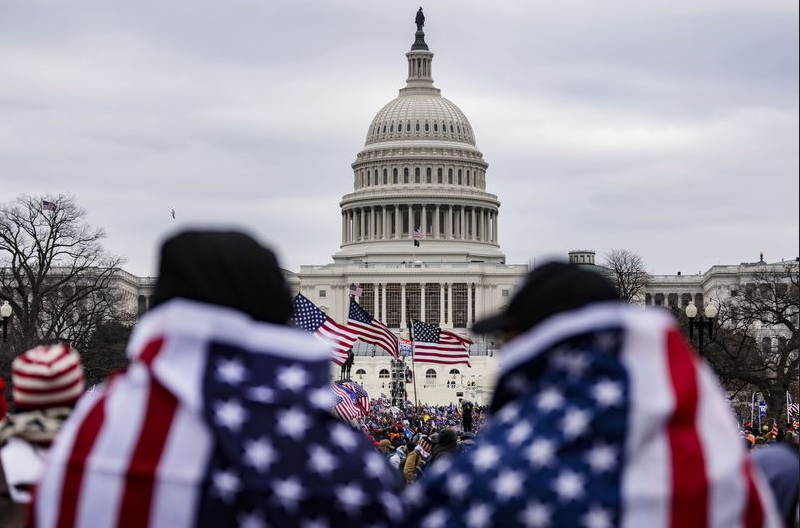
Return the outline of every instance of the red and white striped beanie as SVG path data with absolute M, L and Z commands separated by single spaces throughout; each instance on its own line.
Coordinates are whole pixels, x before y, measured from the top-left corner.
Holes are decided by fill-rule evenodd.
M 13 361 L 11 374 L 13 387 L 12 396 L 15 407 L 22 409 L 44 408 L 74 404 L 85 389 L 83 371 L 79 355 L 66 344 L 56 344 L 36 347 L 20 355 Z

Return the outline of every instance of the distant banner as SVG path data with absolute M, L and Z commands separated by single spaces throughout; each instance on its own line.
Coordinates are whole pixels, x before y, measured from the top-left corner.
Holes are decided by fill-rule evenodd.
M 412 351 L 412 341 L 408 339 L 399 338 L 399 352 L 401 357 L 407 357 L 411 355 Z

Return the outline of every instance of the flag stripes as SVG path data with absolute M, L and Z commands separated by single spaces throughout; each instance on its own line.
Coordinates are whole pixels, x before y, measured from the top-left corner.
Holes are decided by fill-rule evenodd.
M 412 324 L 412 334 L 414 361 L 449 365 L 460 364 L 466 364 L 470 367 L 469 354 L 469 345 L 473 342 L 450 331 L 442 330 L 436 325 L 426 323 L 414 320 Z
M 367 343 L 373 344 L 381 348 L 397 359 L 399 352 L 399 342 L 397 336 L 382 322 L 375 318 L 355 301 L 351 298 L 350 303 L 348 319 L 348 325 L 351 330 L 357 333 L 360 340 Z
M 339 365 L 343 364 L 347 361 L 349 352 L 359 335 L 346 325 L 340 324 L 329 317 L 301 293 L 294 298 L 294 311 L 289 323 L 300 329 L 313 334 L 316 338 L 331 348 L 333 362 Z

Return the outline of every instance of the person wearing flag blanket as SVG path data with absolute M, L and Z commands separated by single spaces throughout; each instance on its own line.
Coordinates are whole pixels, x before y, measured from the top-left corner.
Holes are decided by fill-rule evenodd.
M 127 347 L 131 368 L 81 400 L 52 447 L 51 459 L 34 499 L 35 528 L 90 528 L 118 526 L 189 528 L 326 526 L 330 528 L 389 524 L 402 513 L 393 485 L 392 468 L 366 439 L 330 414 L 330 350 L 311 336 L 286 326 L 293 306 L 275 255 L 244 234 L 225 232 L 184 232 L 164 242 L 153 308 L 141 317 Z
M 492 333 L 506 342 L 502 351 L 500 372 L 490 411 L 492 415 L 469 453 L 436 463 L 417 484 L 406 489 L 406 525 L 438 528 L 471 527 L 701 528 L 777 528 L 782 525 L 771 492 L 745 452 L 724 395 L 712 373 L 689 348 L 668 311 L 635 309 L 617 300 L 614 288 L 601 274 L 558 262 L 536 267 L 504 312 L 474 325 L 473 333 Z

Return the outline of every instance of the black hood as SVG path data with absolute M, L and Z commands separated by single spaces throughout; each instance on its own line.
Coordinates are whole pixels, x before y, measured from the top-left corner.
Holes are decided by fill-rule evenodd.
M 212 231 L 186 231 L 166 240 L 161 247 L 159 273 L 154 295 L 153 306 L 158 305 L 174 298 L 183 298 L 211 304 L 229 307 L 246 313 L 255 320 L 278 324 L 286 324 L 292 312 L 292 303 L 288 288 L 276 258 L 272 251 L 262 246 L 252 238 L 240 232 Z

